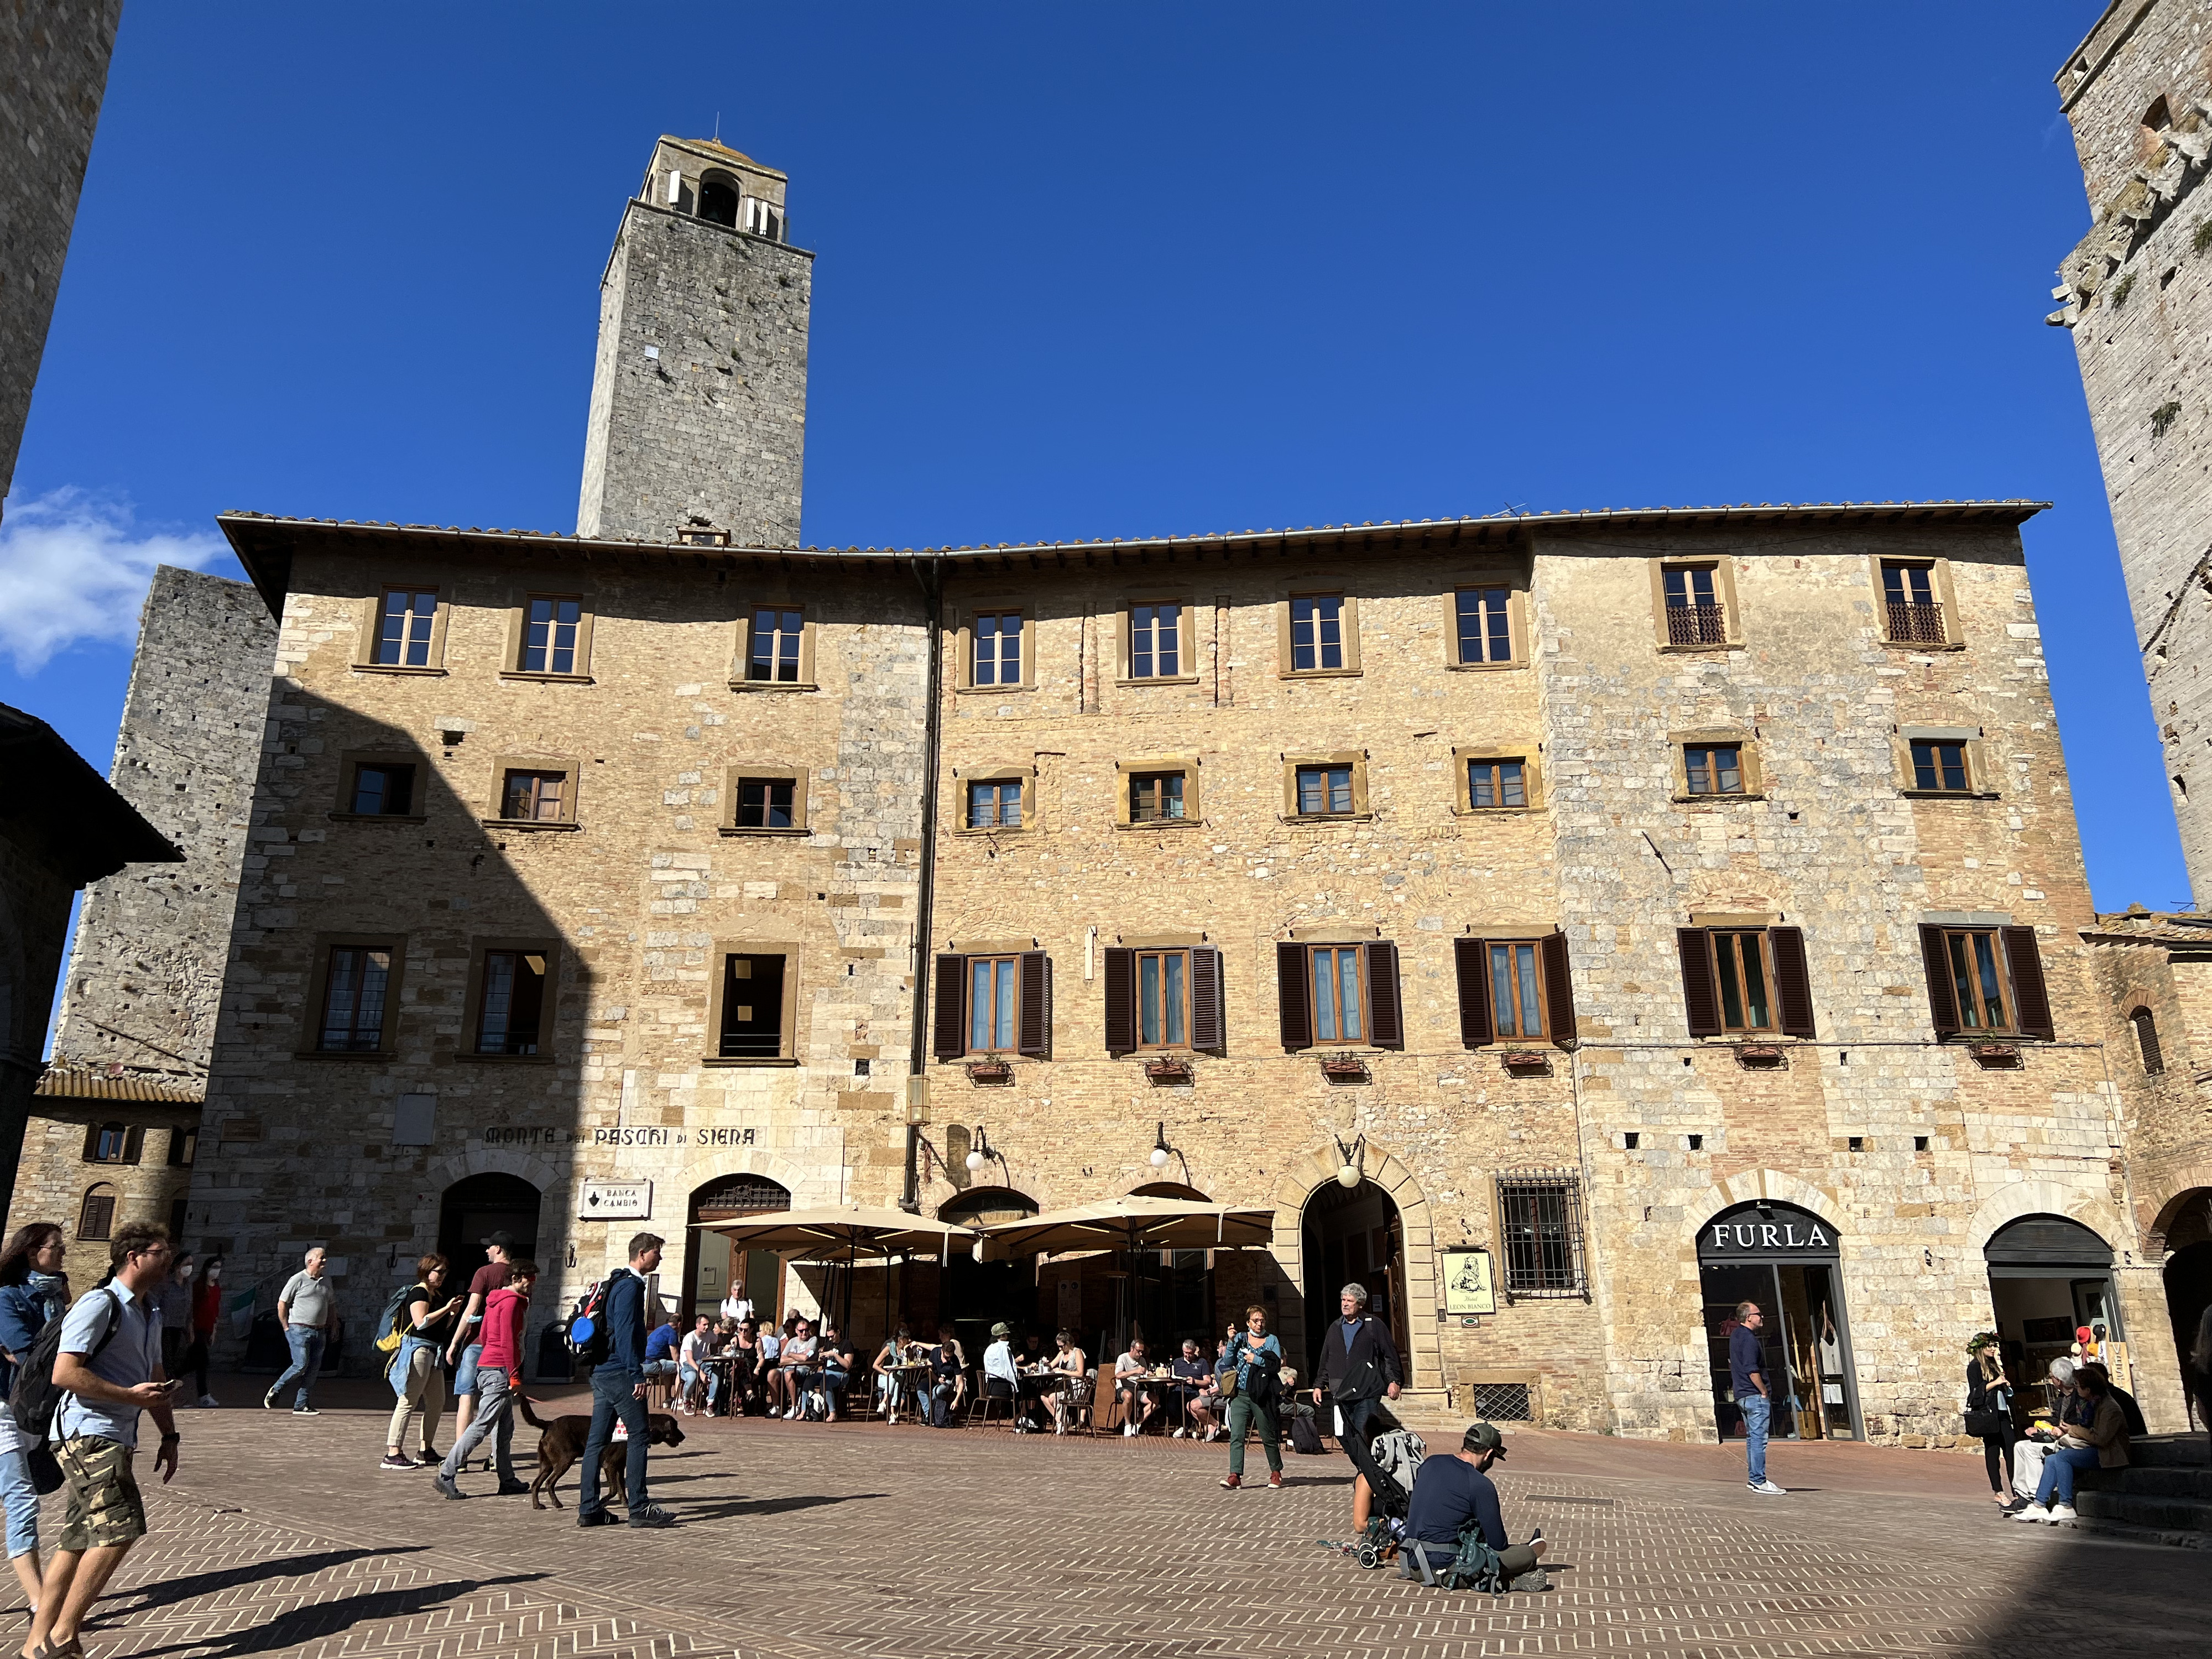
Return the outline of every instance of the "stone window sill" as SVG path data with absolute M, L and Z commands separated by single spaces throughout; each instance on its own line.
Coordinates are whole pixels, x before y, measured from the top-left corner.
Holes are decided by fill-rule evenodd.
M 1899 793 L 1905 798 L 1917 799 L 1977 801 L 1996 800 L 2002 798 L 1996 792 L 1943 790 L 1911 787 L 1901 789 Z
M 1006 696 L 1029 693 L 1036 689 L 1033 684 L 1023 683 L 1012 684 L 979 685 L 961 684 L 953 688 L 954 696 Z
M 452 1056 L 457 1062 L 499 1066 L 515 1065 L 552 1065 L 557 1057 L 550 1054 L 507 1054 L 469 1051 L 458 1051 Z
M 710 1056 L 702 1058 L 700 1063 L 702 1066 L 716 1068 L 787 1068 L 798 1066 L 801 1062 L 794 1056 L 756 1057 L 750 1056 L 731 1057 Z
M 570 832 L 580 830 L 582 825 L 572 820 L 517 820 L 495 817 L 488 817 L 479 821 L 485 826 L 504 831 L 534 832 Z
M 1911 653 L 1932 653 L 1948 652 L 1960 652 L 1966 649 L 1965 642 L 1960 641 L 1928 642 L 1891 640 L 1885 638 L 1880 642 L 1887 649 Z
M 392 814 L 331 811 L 326 815 L 331 821 L 349 823 L 384 823 L 401 824 L 421 824 L 427 821 L 424 814 Z
M 954 835 L 967 836 L 1018 836 L 1028 833 L 1036 829 L 1034 824 L 1026 823 L 1014 826 L 998 825 L 993 826 L 960 826 L 953 831 Z
M 1176 831 L 1201 830 L 1206 827 L 1203 817 L 1186 817 L 1129 821 L 1117 820 L 1113 827 L 1118 830 L 1151 831 L 1155 830 Z
M 725 825 L 717 827 L 720 836 L 732 837 L 760 837 L 775 839 L 804 839 L 812 832 L 805 824 L 785 827 L 753 826 Z
M 1492 672 L 1524 668 L 1528 665 L 1524 660 L 1515 659 L 1503 661 L 1468 662 L 1450 661 L 1445 665 L 1447 672 Z
M 1363 672 L 1359 667 L 1342 667 L 1300 670 L 1291 669 L 1279 671 L 1278 678 L 1285 680 L 1321 679 L 1324 678 L 1359 677 Z
M 1462 817 L 1480 818 L 1497 817 L 1514 817 L 1547 810 L 1541 804 L 1513 806 L 1477 807 L 1456 804 L 1453 809 L 1455 815 Z
M 729 682 L 731 690 L 737 692 L 779 693 L 808 693 L 818 690 L 818 684 L 811 682 L 757 681 L 744 679 L 733 679 Z
M 373 1050 L 330 1050 L 312 1048 L 295 1052 L 295 1057 L 306 1060 L 344 1062 L 389 1062 L 396 1057 L 395 1051 L 386 1048 Z
M 1374 813 L 1364 812 L 1316 814 L 1281 814 L 1279 820 L 1286 824 L 1318 826 L 1373 821 Z
M 1192 685 L 1200 684 L 1200 677 L 1194 674 L 1180 675 L 1118 678 L 1113 682 L 1116 687 L 1140 689 L 1153 686 Z
M 351 665 L 354 672 L 401 676 L 428 677 L 444 677 L 450 672 L 442 666 L 392 665 L 369 663 L 356 663 Z
M 1739 640 L 1714 643 L 1662 643 L 1656 647 L 1662 654 L 1721 654 L 1746 648 Z
M 592 677 L 587 673 L 561 673 L 515 670 L 502 670 L 497 677 L 501 680 L 514 681 L 590 684 L 594 683 Z
M 1693 794 L 1686 793 L 1674 794 L 1672 799 L 1676 804 L 1692 805 L 1718 805 L 1762 801 L 1768 798 L 1763 792 L 1733 792 L 1729 793 Z

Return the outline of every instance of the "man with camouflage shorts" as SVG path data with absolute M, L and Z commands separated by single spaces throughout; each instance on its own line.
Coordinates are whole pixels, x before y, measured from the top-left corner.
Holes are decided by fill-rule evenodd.
M 66 1497 L 64 1521 L 45 1581 L 27 1650 L 54 1659 L 83 1659 L 77 1636 L 81 1623 L 147 1525 L 132 1468 L 141 1409 L 151 1410 L 161 1436 L 155 1463 L 166 1484 L 176 1473 L 179 1443 L 161 1365 L 161 1316 L 152 1302 L 170 1271 L 171 1247 L 165 1228 L 148 1224 L 130 1224 L 118 1229 L 111 1243 L 112 1280 L 82 1296 L 66 1315 L 52 1381 L 68 1392 L 56 1416 Z

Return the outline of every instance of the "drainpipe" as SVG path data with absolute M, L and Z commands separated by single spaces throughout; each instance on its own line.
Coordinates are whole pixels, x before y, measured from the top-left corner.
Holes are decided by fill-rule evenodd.
M 927 705 L 925 726 L 925 774 L 923 786 L 909 1070 L 909 1077 L 926 1076 L 929 1022 L 934 870 L 939 802 L 941 707 L 941 631 L 942 560 L 931 554 L 926 578 L 920 558 L 909 567 L 927 604 Z M 920 1213 L 918 1158 L 921 1127 L 909 1121 L 906 1128 L 903 1186 L 899 1207 L 910 1213 Z

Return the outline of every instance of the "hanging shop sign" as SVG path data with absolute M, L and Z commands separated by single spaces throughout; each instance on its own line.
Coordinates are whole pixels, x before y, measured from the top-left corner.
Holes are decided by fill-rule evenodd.
M 586 1181 L 582 1183 L 578 1212 L 580 1218 L 602 1220 L 651 1218 L 653 1183 L 650 1180 L 632 1181 Z
M 1838 1237 L 1832 1224 L 1798 1207 L 1779 1203 L 1745 1205 L 1725 1212 L 1703 1225 L 1698 1239 L 1700 1261 L 1752 1261 L 1834 1260 L 1839 1256 Z
M 1491 1255 L 1480 1249 L 1447 1249 L 1443 1252 L 1444 1269 L 1445 1310 L 1448 1316 L 1479 1316 L 1496 1313 Z

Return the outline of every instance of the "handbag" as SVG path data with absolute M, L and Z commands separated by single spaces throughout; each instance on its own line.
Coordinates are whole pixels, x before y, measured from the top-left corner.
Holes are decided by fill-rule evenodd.
M 2012 1425 L 2008 1412 L 1985 1408 L 1967 1410 L 1964 1415 L 1964 1428 L 1969 1437 L 1983 1439 L 2010 1437 Z

